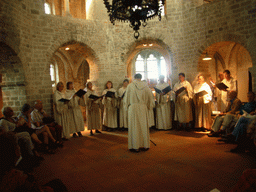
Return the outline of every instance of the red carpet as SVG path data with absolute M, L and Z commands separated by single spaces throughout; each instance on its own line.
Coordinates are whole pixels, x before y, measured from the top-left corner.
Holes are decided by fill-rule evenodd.
M 228 191 L 235 185 L 244 170 L 248 168 L 256 168 L 255 159 L 247 155 L 232 154 L 228 151 L 236 146 L 234 145 L 218 143 L 216 138 L 208 138 L 205 133 L 197 132 L 157 131 L 151 131 L 151 140 L 155 142 L 157 146 L 151 145 L 150 150 L 138 153 L 133 153 L 127 150 L 127 132 L 119 132 L 109 133 L 105 132 L 90 137 L 87 131 L 86 136 L 81 138 L 71 138 L 70 141 L 66 141 L 64 148 L 58 150 L 57 154 L 51 155 L 45 155 L 45 160 L 40 167 L 36 168 L 35 174 L 40 184 L 45 183 L 55 178 L 61 179 L 70 191 L 90 191 L 94 192 L 99 191 L 198 191 L 206 192 L 216 188 L 223 192 Z

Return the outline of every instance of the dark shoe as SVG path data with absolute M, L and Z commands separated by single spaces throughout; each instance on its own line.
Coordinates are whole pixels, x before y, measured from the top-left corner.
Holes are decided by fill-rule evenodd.
M 61 139 L 64 141 L 69 141 L 69 139 L 68 139 L 64 137 L 64 138 Z
M 207 134 L 209 138 L 210 137 L 219 137 L 219 133 L 218 132 L 215 132 Z
M 130 149 L 131 152 L 134 152 L 137 153 L 141 151 L 138 149 Z
M 91 129 L 90 134 L 90 136 L 93 136 L 94 135 Z
M 54 144 L 58 147 L 62 148 L 64 146 L 63 143 L 64 142 L 57 141 L 56 140 Z
M 230 150 L 230 152 L 235 153 L 244 153 L 245 151 L 246 150 L 238 146 L 235 148 Z
M 78 135 L 75 133 L 73 133 L 73 137 L 76 138 L 78 138 Z
M 80 133 L 82 132 L 77 132 L 79 137 L 83 137 L 84 136 Z
M 150 149 L 148 148 L 141 148 L 141 151 L 148 151 Z
M 98 130 L 96 130 L 96 133 L 102 133 Z
M 108 132 L 112 132 L 114 130 L 112 128 L 108 128 L 107 130 Z

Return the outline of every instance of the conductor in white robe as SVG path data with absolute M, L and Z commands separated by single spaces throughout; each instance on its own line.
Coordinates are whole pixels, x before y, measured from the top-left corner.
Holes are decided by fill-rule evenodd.
M 190 122 L 193 120 L 192 109 L 192 108 L 193 88 L 189 82 L 185 80 L 185 74 L 183 73 L 179 73 L 179 82 L 175 84 L 174 89 L 175 94 L 176 92 L 175 105 L 175 115 L 174 120 L 179 122 L 179 126 L 181 129 L 184 124 L 186 125 L 186 130 L 190 130 L 189 123 Z M 180 89 L 184 87 L 186 89 L 182 90 L 184 89 Z
M 237 88 L 237 82 L 232 76 L 231 78 L 231 74 L 229 70 L 226 70 L 222 73 L 224 73 L 224 78 L 222 82 L 223 83 L 228 87 L 226 90 L 221 91 L 221 111 L 224 111 L 228 105 L 229 100 L 229 96 L 228 95 L 230 91 L 238 91 Z
M 147 84 L 141 81 L 142 75 L 140 74 L 136 74 L 135 76 L 135 80 L 131 83 L 128 85 L 125 96 L 124 97 L 124 102 L 125 106 L 128 110 L 128 149 L 132 151 L 139 152 L 140 148 L 143 148 L 143 150 L 148 150 L 150 146 L 149 123 L 148 115 L 148 111 L 151 107 L 152 109 L 153 101 L 152 93 L 151 91 L 147 85 Z
M 156 128 L 162 130 L 167 130 L 172 128 L 171 115 L 171 107 L 169 99 L 170 97 L 170 91 L 169 94 L 162 94 L 156 93 Z M 161 75 L 159 77 L 159 82 L 156 86 L 157 89 L 162 90 L 169 86 L 169 84 L 165 82 L 164 81 L 165 76 Z

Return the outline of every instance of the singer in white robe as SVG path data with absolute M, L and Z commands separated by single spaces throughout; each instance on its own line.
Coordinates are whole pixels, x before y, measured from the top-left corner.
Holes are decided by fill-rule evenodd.
M 117 124 L 117 95 L 116 91 L 113 87 L 113 85 L 111 81 L 108 81 L 106 85 L 106 89 L 103 91 L 102 95 L 104 95 L 109 91 L 114 92 L 116 93 L 114 98 L 112 98 L 104 96 L 102 102 L 103 106 L 104 104 L 103 121 L 103 125 L 105 126 L 109 129 L 115 129 L 118 127 Z
M 205 81 L 204 77 L 201 75 L 199 76 L 198 77 L 198 83 L 194 88 L 194 94 L 198 93 L 202 91 L 206 91 L 207 93 L 207 94 L 201 97 L 196 97 L 198 96 L 194 95 L 195 111 L 195 127 L 198 128 L 204 128 L 210 131 L 212 122 L 211 115 L 211 108 L 212 92 L 210 87 Z
M 70 134 L 74 132 L 75 132 L 75 130 L 73 126 L 69 126 L 72 125 L 73 125 L 68 117 L 68 104 L 63 102 L 58 101 L 63 98 L 65 98 L 65 94 L 62 92 L 64 88 L 64 87 L 63 83 L 59 82 L 57 85 L 57 91 L 56 89 L 53 96 L 54 112 L 54 118 L 57 123 L 63 127 L 63 137 L 67 139 L 70 138 Z
M 170 95 L 168 94 L 163 95 L 156 92 L 156 128 L 158 129 L 167 130 L 172 128 L 171 112 L 171 108 L 170 101 L 169 102 Z M 156 88 L 162 90 L 167 87 L 169 86 L 169 84 L 164 82 L 164 76 L 160 76 L 159 79 L 160 83 L 156 85 Z
M 144 148 L 148 149 L 150 146 L 149 123 L 148 109 L 152 108 L 153 102 L 152 92 L 151 91 L 147 85 L 143 82 L 141 82 L 141 78 L 142 78 L 141 74 L 136 74 L 135 76 L 135 80 L 131 83 L 128 85 L 124 99 L 124 102 L 125 106 L 128 110 L 128 149 L 133 149 L 137 151 L 140 149 L 138 148 Z
M 74 94 L 77 92 L 73 89 L 73 84 L 72 82 L 68 82 L 68 86 L 65 95 L 66 98 L 68 99 L 72 97 L 72 98 L 68 103 L 68 119 L 69 117 L 70 121 L 73 121 L 74 130 L 73 134 L 77 134 L 74 132 L 77 132 L 79 136 L 83 136 L 81 134 L 81 131 L 84 131 L 84 122 L 82 112 L 80 106 L 81 104 L 82 106 L 84 102 L 82 98 L 80 98 Z
M 123 97 L 122 99 L 123 94 L 125 94 L 127 87 L 129 83 L 129 82 L 127 79 L 123 81 L 123 87 L 122 87 L 118 90 L 119 104 L 119 127 L 122 128 L 128 128 L 128 114 L 127 110 L 125 110 L 123 102 Z
M 101 115 L 100 111 L 101 99 L 96 100 L 94 99 L 89 98 L 91 94 L 92 95 L 96 95 L 95 94 L 94 90 L 92 90 L 92 83 L 90 82 L 88 82 L 86 86 L 87 86 L 87 92 L 84 97 L 86 108 L 86 109 L 87 129 L 90 130 L 91 135 L 93 135 L 92 130 L 95 129 L 97 133 L 100 133 L 101 125 Z
M 188 123 L 193 120 L 192 109 L 192 103 L 193 93 L 193 89 L 191 85 L 188 81 L 185 80 L 185 75 L 184 77 L 182 72 L 179 76 L 180 81 L 177 83 L 175 85 L 173 90 L 176 92 L 178 90 L 183 87 L 186 88 L 186 89 L 176 96 L 175 103 L 175 115 L 174 120 L 179 122 L 180 123 Z
M 231 78 L 230 71 L 228 70 L 226 70 L 222 73 L 224 73 L 224 78 L 222 82 L 223 83 L 228 87 L 226 91 L 220 91 L 221 93 L 221 111 L 224 111 L 228 105 L 229 99 L 228 95 L 230 91 L 238 91 L 237 88 L 237 82 L 232 76 Z

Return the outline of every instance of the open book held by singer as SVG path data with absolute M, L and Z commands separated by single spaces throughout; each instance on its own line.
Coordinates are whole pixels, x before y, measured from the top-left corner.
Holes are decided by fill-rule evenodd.
M 86 91 L 85 91 L 81 89 L 79 90 L 69 98 L 62 98 L 59 100 L 57 101 L 63 102 L 70 101 L 73 97 L 75 94 L 79 97 L 81 98 L 85 93 L 86 95 Z
M 172 90 L 170 86 L 167 86 L 167 87 L 161 90 L 155 87 L 154 88 L 156 92 L 160 94 L 163 93 L 164 95 L 171 91 Z

